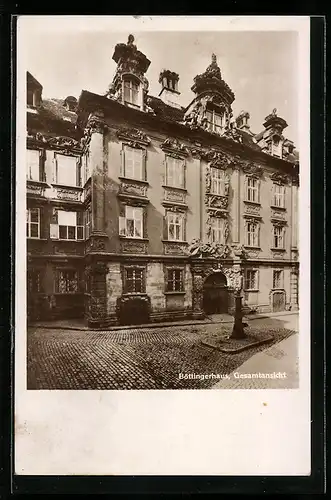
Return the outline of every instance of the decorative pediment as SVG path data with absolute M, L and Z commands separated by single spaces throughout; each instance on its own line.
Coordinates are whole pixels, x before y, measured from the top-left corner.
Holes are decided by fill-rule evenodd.
M 163 151 L 172 153 L 177 154 L 181 156 L 188 156 L 189 152 L 188 148 L 182 143 L 179 142 L 177 138 L 167 138 L 160 146 Z
M 217 151 L 210 149 L 206 154 L 207 159 L 210 163 L 210 166 L 222 169 L 226 169 L 230 166 L 231 162 L 231 159 L 226 155 Z
M 135 128 L 130 129 L 126 129 L 124 128 L 117 131 L 116 134 L 119 139 L 126 140 L 138 145 L 142 145 L 146 146 L 150 144 L 151 140 L 145 133 Z
M 248 163 L 241 166 L 244 173 L 253 177 L 261 177 L 263 173 L 263 171 L 262 167 L 253 163 Z
M 63 151 L 64 152 L 70 152 L 74 150 L 81 151 L 81 142 L 73 138 L 62 136 L 46 136 L 39 132 L 36 133 L 27 135 L 27 143 L 30 145 L 34 144 L 36 146 Z
M 273 182 L 279 184 L 286 184 L 288 181 L 288 176 L 285 174 L 278 172 L 274 172 L 270 177 Z

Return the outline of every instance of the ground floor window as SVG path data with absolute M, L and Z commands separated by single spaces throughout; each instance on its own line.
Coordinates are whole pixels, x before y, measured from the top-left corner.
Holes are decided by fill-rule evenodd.
M 27 275 L 27 287 L 28 293 L 39 293 L 42 291 L 41 278 L 41 271 L 36 269 L 29 269 Z
M 30 238 L 40 238 L 40 209 L 38 208 L 29 208 L 26 212 L 26 225 L 27 237 Z
M 246 269 L 245 274 L 245 289 L 248 290 L 258 290 L 258 270 L 252 269 Z
M 55 283 L 56 293 L 60 293 L 64 294 L 71 293 L 79 293 L 79 276 L 78 271 L 70 269 L 63 270 L 56 270 L 56 278 Z
M 124 269 L 124 293 L 145 293 L 145 269 L 138 267 L 132 267 Z
M 181 292 L 184 290 L 183 269 L 168 269 L 167 272 L 167 276 L 166 291 L 169 292 Z
M 283 271 L 281 270 L 273 270 L 273 289 L 278 289 L 283 288 Z

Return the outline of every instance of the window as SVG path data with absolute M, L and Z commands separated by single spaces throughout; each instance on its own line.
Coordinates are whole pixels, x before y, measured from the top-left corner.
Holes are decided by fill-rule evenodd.
M 144 178 L 145 176 L 143 170 L 143 155 L 144 151 L 141 149 L 133 148 L 125 145 L 123 150 L 124 160 L 122 167 L 122 171 L 121 174 L 123 177 L 140 180 L 145 180 Z
M 50 225 L 50 236 L 52 239 L 69 240 L 84 240 L 83 212 L 72 212 L 66 211 L 56 210 L 53 215 L 52 222 Z
M 278 226 L 274 226 L 273 229 L 273 248 L 283 249 L 284 247 L 284 227 Z
M 79 282 L 78 271 L 69 269 L 71 270 L 65 269 L 67 270 L 57 270 L 56 275 L 56 282 L 55 280 L 56 288 L 56 293 L 66 294 L 69 293 L 79 293 Z
M 283 271 L 281 270 L 273 270 L 273 289 L 276 289 L 283 288 Z
M 80 169 L 77 163 L 77 157 L 73 156 L 68 156 L 55 153 L 54 156 L 54 160 L 53 183 L 68 186 L 81 186 Z
M 34 150 L 28 149 L 27 152 L 27 179 L 30 180 L 36 181 L 40 181 L 40 151 L 38 150 Z
M 91 234 L 92 218 L 92 211 L 90 206 L 85 212 L 85 239 L 87 239 L 89 238 Z
M 246 245 L 250 247 L 259 247 L 259 227 L 258 223 L 254 222 L 247 222 L 246 231 Z
M 211 167 L 211 193 L 213 194 L 225 196 L 225 173 L 224 171 L 214 167 Z
M 246 180 L 247 189 L 246 190 L 246 201 L 250 201 L 252 202 L 259 203 L 259 197 L 260 199 L 259 192 L 259 185 L 260 185 L 259 181 L 260 180 L 253 177 L 247 177 Z
M 209 131 L 216 132 L 220 134 L 222 132 L 223 124 L 222 116 L 218 114 L 213 111 L 207 111 L 206 114 L 207 122 Z
M 123 84 L 124 86 L 124 102 L 139 107 L 139 85 L 135 82 L 131 80 L 125 80 Z
M 126 268 L 124 271 L 125 280 L 124 281 L 124 289 L 125 293 L 145 293 L 145 288 L 144 269 L 140 268 Z
M 274 184 L 273 187 L 273 198 L 272 205 L 276 207 L 283 208 L 285 207 L 285 187 L 284 185 Z
M 42 291 L 41 276 L 41 271 L 37 269 L 29 269 L 27 275 L 27 289 L 28 293 L 39 293 Z
M 256 270 L 251 269 L 247 269 L 245 273 L 245 290 L 258 290 L 258 271 Z
M 184 241 L 184 214 L 171 212 L 168 212 L 167 217 L 167 232 L 168 240 L 171 241 Z
M 170 187 L 182 188 L 183 189 L 185 188 L 184 169 L 184 161 L 170 156 L 166 156 L 166 185 Z
M 31 208 L 27 210 L 26 214 L 27 218 L 26 224 L 27 226 L 27 237 L 30 238 L 40 238 L 40 209 L 38 208 Z
M 214 243 L 225 244 L 225 219 L 221 218 L 213 217 L 211 217 L 211 242 Z
M 273 137 L 272 146 L 272 155 L 276 156 L 281 157 L 281 142 L 279 138 L 277 137 Z
M 183 270 L 181 269 L 168 269 L 167 272 L 167 282 L 166 291 L 169 292 L 182 292 L 184 288 L 183 285 Z
M 143 208 L 141 207 L 125 206 L 125 216 L 121 216 L 119 219 L 119 235 L 124 236 L 130 238 L 143 238 Z

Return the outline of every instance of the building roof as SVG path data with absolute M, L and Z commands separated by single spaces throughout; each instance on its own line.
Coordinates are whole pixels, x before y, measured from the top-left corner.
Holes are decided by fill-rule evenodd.
M 71 137 L 75 137 L 80 134 L 76 126 L 77 116 L 76 112 L 68 111 L 64 105 L 64 99 L 52 99 L 43 99 L 41 104 L 37 109 L 37 113 L 27 113 L 27 127 L 29 131 L 35 131 L 44 132 L 53 135 L 58 135 Z

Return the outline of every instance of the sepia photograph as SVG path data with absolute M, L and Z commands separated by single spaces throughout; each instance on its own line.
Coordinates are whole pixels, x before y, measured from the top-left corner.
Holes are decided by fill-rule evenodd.
M 86 415 L 75 432 L 90 428 L 101 441 L 90 450 L 100 449 L 107 414 L 115 448 L 114 428 L 122 436 L 132 410 L 138 417 L 125 441 L 130 450 L 149 429 L 155 429 L 147 440 L 151 455 L 145 461 L 129 462 L 121 454 L 99 460 L 83 453 L 79 457 L 87 466 L 70 462 L 75 473 L 108 473 L 107 460 L 112 460 L 114 474 L 167 473 L 228 470 L 224 461 L 200 458 L 195 465 L 153 462 L 151 436 L 182 436 L 180 424 L 205 447 L 194 423 L 203 406 L 230 426 L 245 407 L 245 425 L 256 418 L 265 418 L 264 433 L 280 424 L 296 441 L 295 424 L 303 433 L 305 428 L 289 416 L 297 411 L 310 422 L 307 404 L 309 368 L 309 274 L 301 272 L 309 263 L 309 120 L 308 79 L 309 20 L 266 18 L 162 18 L 126 16 L 121 24 L 114 16 L 22 16 L 18 24 L 17 129 L 17 294 L 16 313 L 20 323 L 16 339 L 17 398 L 19 438 L 18 469 L 26 475 L 26 450 L 44 449 L 38 429 L 42 421 L 49 439 L 62 440 L 54 449 L 58 458 L 37 467 L 46 473 L 69 473 L 59 456 L 66 447 L 63 429 L 76 427 L 75 415 Z M 284 461 L 277 458 L 274 470 L 268 461 L 258 471 L 291 474 L 295 444 Z M 237 474 L 244 473 L 251 465 L 245 461 L 230 470 Z M 301 457 L 306 457 L 308 434 L 301 434 Z M 27 449 L 23 445 L 30 424 L 34 436 Z M 161 425 L 161 408 L 174 420 Z M 138 432 L 138 423 L 144 414 L 150 415 Z M 263 446 L 264 438 L 258 437 L 255 452 Z M 278 412 L 270 402 L 276 397 Z M 190 412 L 190 423 L 181 419 Z M 53 415 L 60 419 L 52 428 Z
M 164 33 L 92 34 L 83 43 L 71 34 L 59 41 L 46 35 L 41 49 L 37 35 L 29 40 L 26 101 L 27 259 L 28 389 L 178 389 L 233 388 L 293 388 L 298 386 L 298 292 L 299 270 L 298 223 L 299 153 L 297 145 L 298 111 L 296 84 L 297 34 L 292 32 L 204 33 Z

